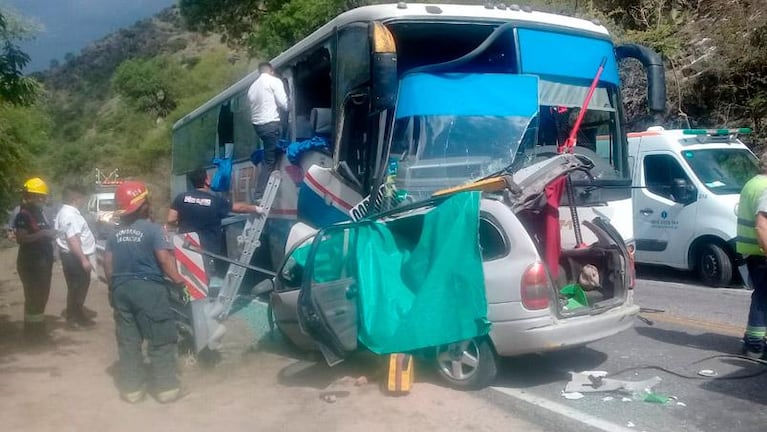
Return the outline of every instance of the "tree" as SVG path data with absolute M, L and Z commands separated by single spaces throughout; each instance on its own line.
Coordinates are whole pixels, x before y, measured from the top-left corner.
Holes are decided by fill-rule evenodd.
M 60 65 L 60 63 L 58 59 L 51 59 L 49 63 L 49 69 L 54 69 L 59 67 Z
M 164 57 L 156 57 L 148 60 L 136 59 L 125 61 L 118 67 L 112 79 L 112 85 L 114 90 L 134 104 L 139 110 L 162 117 L 166 116 L 176 107 L 179 95 L 178 83 L 182 78 L 184 71 L 176 62 Z
M 18 37 L 18 30 L 11 25 L 5 15 L 0 10 L 0 100 L 20 105 L 27 105 L 33 103 L 37 90 L 37 85 L 35 81 L 23 75 L 23 68 L 28 64 L 30 60 L 29 56 L 16 45 L 15 41 Z
M 268 9 L 276 7 L 283 2 L 276 0 L 180 0 L 179 5 L 181 14 L 190 29 L 196 31 L 209 32 L 213 31 L 221 33 L 224 40 L 234 46 L 247 46 L 247 41 L 254 30 L 256 23 Z
M 222 33 L 222 39 L 233 47 L 247 48 L 251 54 L 272 55 L 300 39 L 339 13 L 348 9 L 375 2 L 372 0 L 198 0 L 180 0 L 179 5 L 182 16 L 191 30 Z
M 40 113 L 23 111 L 25 106 L 32 105 L 36 99 L 38 85 L 34 80 L 23 75 L 22 70 L 30 60 L 29 56 L 18 47 L 15 42 L 30 30 L 21 20 L 0 11 L 0 161 L 0 209 L 5 209 L 12 203 L 15 193 L 28 169 L 29 151 L 26 147 L 31 137 L 42 130 L 28 130 L 26 126 L 31 118 L 26 115 L 34 117 Z

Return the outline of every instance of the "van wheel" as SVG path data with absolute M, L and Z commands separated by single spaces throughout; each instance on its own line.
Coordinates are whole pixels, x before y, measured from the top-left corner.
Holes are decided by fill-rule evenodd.
M 720 246 L 716 244 L 710 243 L 702 246 L 698 255 L 698 273 L 703 283 L 709 286 L 716 287 L 720 287 L 729 285 L 732 279 L 732 263 L 730 258 L 726 251 Z
M 488 386 L 493 382 L 497 374 L 497 357 L 490 344 L 488 338 L 484 337 L 441 346 L 437 348 L 437 356 L 436 360 L 438 373 L 451 387 L 460 390 L 477 390 Z

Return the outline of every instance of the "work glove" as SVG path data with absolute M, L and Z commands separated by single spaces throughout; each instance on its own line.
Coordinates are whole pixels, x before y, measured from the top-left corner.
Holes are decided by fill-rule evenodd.
M 173 282 L 169 284 L 170 290 L 171 295 L 173 299 L 182 305 L 188 304 L 191 300 L 191 296 L 185 282 L 175 283 Z

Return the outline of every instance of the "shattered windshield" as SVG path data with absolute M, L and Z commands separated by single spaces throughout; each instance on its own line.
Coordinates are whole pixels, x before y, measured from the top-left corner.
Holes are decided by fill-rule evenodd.
M 428 199 L 435 191 L 467 183 L 502 170 L 512 164 L 524 138 L 535 134 L 526 134 L 538 113 L 537 79 L 533 76 L 493 74 L 414 74 L 402 79 L 396 119 L 393 131 L 390 156 L 399 162 L 395 183 L 398 189 L 406 191 L 408 195 L 417 200 Z
M 719 148 L 721 149 L 687 150 L 682 152 L 685 160 L 699 179 L 712 193 L 720 195 L 740 193 L 745 183 L 758 173 L 758 164 L 755 156 L 749 151 L 745 149 L 737 149 Z
M 532 119 L 528 117 L 509 116 L 505 117 L 485 116 L 415 116 L 397 120 L 395 124 L 392 155 L 399 158 L 397 182 L 398 189 L 403 189 L 417 199 L 426 199 L 437 190 L 466 183 L 502 170 L 513 162 L 523 137 Z
M 575 154 L 585 157 L 594 165 L 590 172 L 595 180 L 618 180 L 629 181 L 630 177 L 625 161 L 627 157 L 624 144 L 620 137 L 621 130 L 618 118 L 617 101 L 614 96 L 617 92 L 617 88 L 611 87 L 603 88 L 597 87 L 576 136 Z M 529 166 L 551 157 L 557 153 L 557 148 L 565 143 L 574 125 L 588 90 L 587 87 L 541 80 L 540 85 L 541 101 L 539 125 L 537 139 L 532 142 L 525 142 L 519 152 L 523 155 L 515 162 L 520 168 Z M 577 173 L 572 176 L 574 181 L 587 180 L 585 173 Z

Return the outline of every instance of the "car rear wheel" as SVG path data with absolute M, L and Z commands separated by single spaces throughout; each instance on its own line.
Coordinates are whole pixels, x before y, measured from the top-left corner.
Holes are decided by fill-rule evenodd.
M 451 387 L 461 390 L 474 390 L 484 388 L 493 382 L 497 374 L 497 358 L 487 338 L 479 338 L 442 346 L 437 349 L 437 370 L 440 375 Z
M 729 285 L 732 279 L 733 266 L 730 257 L 722 247 L 713 243 L 702 245 L 698 258 L 698 273 L 703 283 L 709 286 L 716 287 L 720 287 Z

